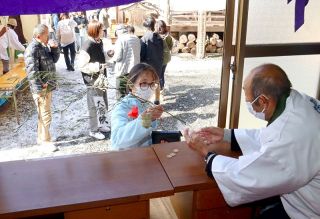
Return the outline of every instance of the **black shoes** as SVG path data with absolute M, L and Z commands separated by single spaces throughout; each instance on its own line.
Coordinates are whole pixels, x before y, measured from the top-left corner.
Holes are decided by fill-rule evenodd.
M 71 66 L 66 69 L 69 71 L 75 71 L 74 67 Z

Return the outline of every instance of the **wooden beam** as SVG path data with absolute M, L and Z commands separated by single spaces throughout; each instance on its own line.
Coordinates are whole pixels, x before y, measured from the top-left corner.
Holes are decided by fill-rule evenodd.
M 218 127 L 223 128 L 227 127 L 226 126 L 226 122 L 228 105 L 228 98 L 229 86 L 230 74 L 231 58 L 234 54 L 234 47 L 232 44 L 233 33 L 234 21 L 234 15 L 235 1 L 233 0 L 229 0 L 231 1 L 227 1 L 226 10 L 226 14 L 224 38 L 224 50 L 222 62 L 222 69 L 220 87 L 220 98 L 219 102 L 218 123 Z
M 197 28 L 196 24 L 195 26 L 177 26 L 173 25 L 171 26 L 170 27 L 170 31 L 173 32 L 197 32 Z M 224 32 L 224 26 L 210 26 L 208 24 L 206 28 L 207 32 Z
M 246 58 L 253 57 L 257 57 L 278 56 L 282 56 L 303 55 L 307 55 L 320 54 L 320 43 L 292 43 L 290 44 L 278 44 L 256 45 L 246 45 L 245 50 L 245 56 Z
M 237 29 L 236 43 L 235 60 L 235 64 L 234 79 L 232 89 L 231 106 L 230 115 L 230 119 L 229 128 L 238 128 L 239 118 L 240 105 L 242 85 L 243 75 L 244 59 L 246 40 L 247 28 L 248 12 L 249 0 L 239 0 L 238 10 Z

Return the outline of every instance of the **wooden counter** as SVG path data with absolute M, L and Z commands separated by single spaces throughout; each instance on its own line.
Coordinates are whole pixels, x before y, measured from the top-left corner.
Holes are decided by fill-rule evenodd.
M 139 148 L 132 150 L 117 152 L 41 160 L 21 161 L 15 161 L 0 163 L 0 218 L 15 218 L 40 215 L 44 215 L 56 213 L 65 213 L 65 218 L 82 218 L 78 215 L 100 215 L 99 218 L 120 218 L 118 215 L 125 212 L 131 218 L 149 218 L 149 198 L 168 196 L 173 194 L 173 188 L 155 154 L 152 148 Z M 133 213 L 135 208 L 142 209 L 142 216 L 135 217 Z M 101 216 L 101 208 L 106 213 L 106 217 Z
M 7 98 L 13 98 L 13 101 L 17 122 L 19 125 L 19 117 L 18 113 L 16 95 L 18 90 L 22 87 L 27 88 L 27 83 L 28 85 L 27 78 L 27 74 L 25 70 L 25 66 L 24 63 L 19 63 L 8 72 L 0 77 L 0 91 L 7 91 L 13 93 L 6 97 Z
M 182 219 L 190 219 L 188 218 L 197 219 L 229 219 L 234 218 L 249 219 L 251 215 L 251 208 L 243 207 L 232 208 L 227 205 L 216 183 L 206 175 L 205 168 L 206 163 L 203 158 L 194 151 L 188 148 L 185 142 L 177 142 L 175 143 L 171 143 L 154 145 L 153 147 L 174 188 L 175 196 L 171 198 L 172 203 L 178 217 Z M 173 157 L 168 159 L 167 155 L 173 152 L 174 148 L 180 151 Z

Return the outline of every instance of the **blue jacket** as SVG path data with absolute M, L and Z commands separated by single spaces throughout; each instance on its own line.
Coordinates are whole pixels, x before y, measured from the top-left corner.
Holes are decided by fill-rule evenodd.
M 142 102 L 130 94 L 129 94 L 120 101 L 112 111 L 111 122 L 111 150 L 117 150 L 126 149 L 134 147 L 142 147 L 151 145 L 151 133 L 157 126 L 157 121 L 152 122 L 152 127 L 148 128 L 143 128 L 142 123 L 141 114 L 148 108 L 148 104 Z M 137 106 L 139 114 L 138 118 L 135 119 L 128 117 L 128 113 L 131 111 L 133 106 Z

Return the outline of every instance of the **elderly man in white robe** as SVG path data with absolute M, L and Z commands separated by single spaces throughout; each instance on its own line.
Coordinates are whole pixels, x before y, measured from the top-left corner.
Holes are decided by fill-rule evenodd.
M 190 148 L 199 152 L 206 160 L 206 171 L 209 176 L 215 179 L 226 201 L 230 206 L 234 206 L 273 197 L 279 200 L 267 205 L 261 213 L 259 218 L 290 218 L 297 219 L 320 218 L 320 121 L 320 102 L 314 98 L 301 93 L 291 88 L 291 83 L 285 73 L 279 66 L 272 64 L 264 64 L 253 69 L 244 82 L 244 88 L 245 98 L 248 109 L 255 117 L 268 121 L 267 127 L 258 129 L 225 129 L 214 127 L 205 128 L 194 132 L 185 129 L 184 135 Z M 227 149 L 242 151 L 242 155 L 238 159 L 221 155 L 219 151 Z

